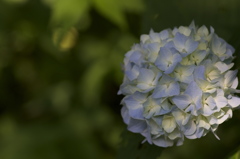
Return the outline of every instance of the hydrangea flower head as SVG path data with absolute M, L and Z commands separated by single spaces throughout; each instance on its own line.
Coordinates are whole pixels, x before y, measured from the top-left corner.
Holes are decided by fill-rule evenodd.
M 236 88 L 238 85 L 237 70 L 230 70 L 233 66 L 232 60 L 234 59 L 234 48 L 216 35 L 212 27 L 209 31 L 205 26 L 197 27 L 193 23 L 188 27 L 181 26 L 178 28 L 164 30 L 158 33 L 151 30 L 148 35 L 141 35 L 140 43 L 133 46 L 131 50 L 126 53 L 124 61 L 124 79 L 119 91 L 119 94 L 125 95 L 121 103 L 123 106 L 121 111 L 124 122 L 127 124 L 129 131 L 142 134 L 147 142 L 162 147 L 167 147 L 175 145 L 183 145 L 184 138 L 193 139 L 204 137 L 210 131 L 218 138 L 215 132 L 220 124 L 232 117 L 232 110 L 240 105 L 240 98 L 234 94 L 240 93 Z

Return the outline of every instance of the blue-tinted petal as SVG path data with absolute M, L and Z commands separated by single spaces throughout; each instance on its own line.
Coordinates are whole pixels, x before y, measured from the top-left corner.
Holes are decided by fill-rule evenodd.
M 185 48 L 185 44 L 188 38 L 189 37 L 187 37 L 184 35 L 178 32 L 178 34 L 177 32 L 173 40 L 173 41 L 177 49 L 177 50 L 181 51 Z
M 121 114 L 125 123 L 128 124 L 129 124 L 130 118 L 128 111 L 129 110 L 125 107 L 127 106 L 123 106 L 121 110 Z
M 154 138 L 153 143 L 156 145 L 162 147 L 166 147 L 173 146 L 174 142 L 171 140 L 165 137 L 159 137 L 155 139 Z
M 205 80 L 206 79 L 205 76 L 205 66 L 201 65 L 196 67 L 195 66 L 194 75 L 195 80 L 196 79 L 200 79 Z
M 143 69 L 140 69 L 138 78 L 138 82 L 147 84 L 151 84 L 153 82 L 155 75 L 153 71 L 149 69 L 141 68 Z
M 186 95 L 177 95 L 179 96 L 174 96 L 172 99 L 173 102 L 178 108 L 183 110 L 184 109 L 192 102 L 190 96 Z
M 147 123 L 143 120 L 130 119 L 128 126 L 128 130 L 135 133 L 140 133 L 144 131 L 146 128 L 147 130 Z
M 189 95 L 193 100 L 196 99 L 196 100 L 200 97 L 202 97 L 202 91 L 199 87 L 195 81 L 194 81 L 190 83 L 186 89 L 185 94 Z
M 160 32 L 159 35 L 162 40 L 164 40 L 168 38 L 169 37 L 169 33 L 168 30 L 164 30 Z
M 186 50 L 188 54 L 189 54 L 196 50 L 198 46 L 199 43 L 191 39 L 189 39 L 186 41 L 185 48 Z

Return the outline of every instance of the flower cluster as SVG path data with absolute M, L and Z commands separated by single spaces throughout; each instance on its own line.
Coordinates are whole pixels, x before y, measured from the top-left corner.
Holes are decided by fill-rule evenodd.
M 221 38 L 216 35 L 213 28 L 207 29 L 206 26 L 196 27 L 193 22 L 189 27 L 180 26 L 179 28 L 169 29 L 164 30 L 158 33 L 151 30 L 149 35 L 141 35 L 140 43 L 134 45 L 130 51 L 126 53 L 124 61 L 124 80 L 118 93 L 125 95 L 121 103 L 123 106 L 121 111 L 124 122 L 128 125 L 128 130 L 132 132 L 142 134 L 150 144 L 154 144 L 161 147 L 166 147 L 176 145 L 182 145 L 185 137 L 191 139 L 200 138 L 206 135 L 210 130 L 218 138 L 215 132 L 218 126 L 232 116 L 232 110 L 240 105 L 240 98 L 235 95 L 235 93 L 240 93 L 240 91 L 236 89 L 238 84 L 237 70 L 230 70 L 234 64 L 232 64 L 234 48 L 227 43 Z

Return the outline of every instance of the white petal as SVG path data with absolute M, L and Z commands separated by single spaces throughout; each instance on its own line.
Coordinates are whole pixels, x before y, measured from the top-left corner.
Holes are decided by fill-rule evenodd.
M 160 43 L 149 43 L 147 46 L 147 47 L 149 51 L 149 55 L 147 57 L 150 62 L 154 63 L 156 60 L 158 56 L 158 53 L 160 49 Z
M 190 76 L 182 76 L 182 78 L 180 80 L 181 82 L 189 84 L 190 83 L 194 80 L 194 76 L 192 75 L 188 75 Z
M 192 75 L 193 72 L 195 67 L 194 65 L 189 65 L 191 66 L 182 66 L 183 71 L 184 75 L 189 76 L 187 75 Z
M 216 85 L 212 84 L 208 81 L 207 80 L 197 79 L 196 81 L 198 85 L 201 89 L 203 92 L 210 93 L 211 94 L 215 92 L 216 90 L 217 85 L 216 87 Z
M 211 109 L 210 108 L 208 105 L 204 104 L 203 106 L 202 113 L 204 116 L 209 116 L 215 112 Z
M 167 99 L 165 100 L 161 103 L 161 106 L 164 110 L 169 111 L 171 110 L 171 105 Z
M 190 115 L 178 109 L 177 109 L 172 112 L 172 113 L 175 119 L 179 126 L 186 125 L 188 122 L 190 118 Z
M 215 34 L 212 39 L 212 49 L 215 54 L 219 54 L 219 50 L 221 47 L 221 42 L 217 36 L 216 34 Z
M 151 28 L 149 36 L 152 43 L 153 42 L 160 42 L 161 41 L 160 37 L 158 33 L 155 33 Z
M 146 91 L 142 91 L 144 92 L 149 92 L 150 91 L 155 87 L 148 84 L 143 83 L 139 83 L 138 85 L 137 83 L 137 87 L 142 90 L 148 90 Z
M 189 36 L 191 32 L 191 29 L 187 27 L 180 26 L 179 28 L 179 32 L 185 35 L 185 36 Z
M 144 117 L 148 119 L 154 115 L 155 114 L 159 113 L 161 109 L 161 108 L 160 104 L 162 100 L 160 99 L 161 100 L 157 99 L 154 99 L 150 97 L 149 97 L 146 102 L 143 103 L 144 111 Z
M 213 109 L 216 107 L 216 103 L 213 97 L 211 96 L 209 96 L 206 101 L 206 102 L 212 110 Z
M 143 36 L 142 34 L 140 38 L 141 42 L 143 42 L 144 43 L 149 40 L 149 35 L 145 34 L 143 34 Z
M 230 70 L 232 71 L 228 71 L 224 76 L 225 79 L 224 83 L 226 87 L 228 87 L 232 86 L 233 83 L 236 77 L 236 75 L 238 71 L 236 70 L 234 71 Z
M 163 118 L 162 124 L 163 128 L 166 132 L 171 133 L 176 127 L 176 123 L 173 117 L 172 116 L 168 116 L 166 114 Z
M 227 114 L 225 115 L 220 118 L 218 118 L 218 122 L 216 123 L 221 124 L 225 121 L 230 117 L 229 114 Z
M 212 132 L 217 139 L 220 140 L 220 139 L 215 132 L 215 130 L 214 132 L 211 128 Z
M 233 67 L 233 64 L 229 66 L 224 63 L 220 61 L 218 62 L 213 66 L 215 66 L 220 70 L 221 74 L 230 69 L 231 67 L 232 65 Z
M 225 107 L 228 103 L 226 98 L 223 96 L 218 96 L 214 98 L 217 106 L 220 108 L 221 108 Z
M 197 32 L 199 34 L 202 36 L 206 36 L 210 33 L 209 32 L 206 26 L 204 25 L 200 27 Z
M 211 125 L 219 123 L 218 122 L 217 116 L 216 118 L 213 114 L 212 116 L 208 116 L 207 118 L 208 120 Z
M 203 119 L 199 119 L 198 127 L 201 127 L 206 129 L 207 130 L 211 129 L 210 128 L 210 124 Z
M 194 70 L 194 66 L 193 65 L 187 66 L 179 65 L 175 68 L 174 73 L 174 74 L 177 80 L 184 83 L 191 83 L 189 82 L 193 81 L 193 75 L 192 75 Z
M 181 135 L 179 131 L 179 130 L 176 129 L 167 136 L 172 140 L 176 139 L 177 138 L 181 137 Z
M 206 56 L 207 54 L 206 50 L 198 50 L 200 51 L 195 51 L 195 52 L 191 54 L 191 60 L 195 61 L 195 62 L 198 66 Z
M 232 96 L 231 99 L 228 99 L 228 104 L 234 108 L 240 105 L 240 98 L 238 97 L 236 97 Z
M 236 79 L 234 80 L 232 85 L 231 88 L 236 89 L 238 85 L 238 78 L 234 78 Z

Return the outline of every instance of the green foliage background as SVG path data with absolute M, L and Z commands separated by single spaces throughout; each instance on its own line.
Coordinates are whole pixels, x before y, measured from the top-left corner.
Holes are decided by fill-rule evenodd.
M 1 0 L 0 5 L 0 159 L 109 159 L 114 158 L 123 159 L 152 159 L 156 158 L 161 159 L 197 159 L 228 158 L 235 159 L 239 158 L 240 135 L 240 110 L 235 110 L 233 118 L 220 126 L 217 133 L 222 140 L 218 141 L 210 132 L 205 138 L 194 140 L 186 140 L 182 147 L 161 148 L 147 144 L 140 144 L 143 139 L 140 135 L 127 132 L 120 115 L 120 103 L 122 96 L 116 95 L 123 78 L 121 67 L 124 55 L 134 43 L 138 43 L 140 34 L 148 33 L 151 28 L 157 31 L 182 25 L 189 25 L 193 19 L 197 25 L 213 26 L 217 34 L 235 47 L 236 51 L 235 69 L 240 68 L 240 1 L 236 0 L 170 0 L 166 1 L 160 0 L 31 0 Z

